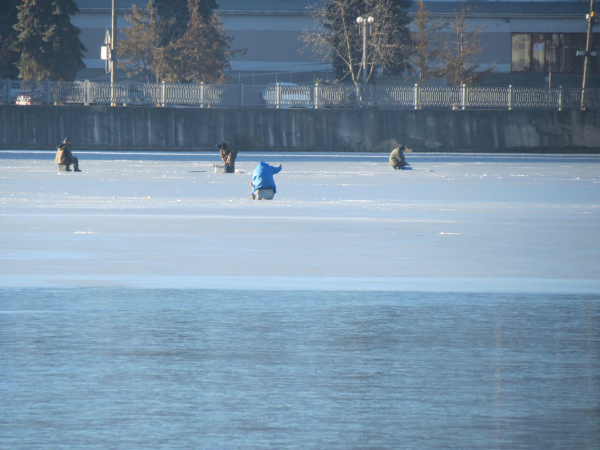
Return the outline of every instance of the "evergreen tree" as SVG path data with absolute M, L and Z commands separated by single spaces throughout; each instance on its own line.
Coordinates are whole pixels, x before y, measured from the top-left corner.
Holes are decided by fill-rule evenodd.
M 22 5 L 18 7 L 18 22 L 15 26 L 18 36 L 12 47 L 20 53 L 19 70 L 19 78 L 26 80 L 42 80 L 71 81 L 75 79 L 77 73 L 85 68 L 82 58 L 85 48 L 79 38 L 81 31 L 71 23 L 71 16 L 79 11 L 74 0 L 23 0 Z
M 408 25 L 410 21 L 407 11 L 412 2 L 408 0 L 327 0 L 323 7 L 314 11 L 314 16 L 321 24 L 324 31 L 306 32 L 303 37 L 305 42 L 319 52 L 330 58 L 338 80 L 349 79 L 357 85 L 362 78 L 362 65 L 363 40 L 360 26 L 355 22 L 358 17 L 373 17 L 374 21 L 368 28 L 367 50 L 368 56 L 367 78 L 371 80 L 376 70 L 385 75 L 398 75 L 410 67 L 408 62 L 412 46 Z
M 19 72 L 17 66 L 19 58 L 19 54 L 11 48 L 17 35 L 17 31 L 13 28 L 17 21 L 17 8 L 22 2 L 22 0 L 2 0 L 0 3 L 0 79 L 13 79 L 17 78 Z
M 189 22 L 191 18 L 190 9 L 188 4 L 188 0 L 154 0 L 154 5 L 162 21 L 169 24 L 166 36 L 166 42 L 162 42 L 164 46 L 170 42 L 174 42 L 181 38 L 187 30 Z M 205 21 L 209 20 L 213 10 L 217 8 L 216 0 L 200 0 L 198 3 L 198 13 Z

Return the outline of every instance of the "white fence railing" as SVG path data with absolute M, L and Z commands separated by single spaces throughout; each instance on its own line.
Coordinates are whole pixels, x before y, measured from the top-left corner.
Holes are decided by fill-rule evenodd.
M 231 85 L 151 83 L 67 82 L 34 82 L 3 80 L 0 84 L 0 103 L 33 104 L 73 104 L 90 105 L 113 104 L 129 106 L 140 105 L 239 108 L 365 108 L 398 109 L 448 108 L 455 109 L 582 109 L 582 89 L 572 88 L 554 88 L 472 87 L 393 87 L 375 86 L 361 87 L 342 85 L 293 85 L 289 83 L 276 83 L 268 85 Z M 589 88 L 585 90 L 583 109 L 600 109 L 600 88 Z

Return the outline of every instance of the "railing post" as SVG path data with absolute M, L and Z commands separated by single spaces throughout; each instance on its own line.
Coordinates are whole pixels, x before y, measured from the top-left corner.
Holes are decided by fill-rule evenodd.
M 205 87 L 204 82 L 201 82 L 200 85 L 200 107 L 203 108 L 204 108 L 205 100 Z
M 513 92 L 512 85 L 509 85 L 508 88 L 508 109 L 511 110 L 512 110 L 513 100 Z
M 163 80 L 161 84 L 161 106 L 164 107 L 165 107 L 166 99 L 166 89 L 165 80 Z
M 5 84 L 5 89 L 6 101 L 10 106 L 11 94 L 11 80 L 9 79 L 4 82 Z
M 461 106 L 462 110 L 465 110 L 466 109 L 467 99 L 467 91 L 466 84 L 464 84 L 462 85 L 461 94 Z
M 46 79 L 44 83 L 44 91 L 45 103 L 46 105 L 50 103 L 50 83 L 48 79 Z
M 85 80 L 85 85 L 84 104 L 85 106 L 89 106 L 90 90 L 90 84 L 89 80 Z
M 128 105 L 130 102 L 130 89 L 129 82 L 130 81 L 126 80 L 125 85 L 125 97 L 124 101 L 123 106 L 128 106 Z
M 277 82 L 276 85 L 276 108 L 278 109 L 280 108 L 281 100 L 281 87 L 279 82 Z
M 319 108 L 319 84 L 317 83 L 315 83 L 314 90 L 314 108 L 317 109 Z
M 559 92 L 558 107 L 558 111 L 560 111 L 562 110 L 563 100 L 563 85 L 559 86 Z
M 242 84 L 240 84 L 240 107 L 243 108 L 244 106 L 244 85 Z
M 420 89 L 418 84 L 415 84 L 414 89 L 414 109 L 416 110 L 420 108 Z

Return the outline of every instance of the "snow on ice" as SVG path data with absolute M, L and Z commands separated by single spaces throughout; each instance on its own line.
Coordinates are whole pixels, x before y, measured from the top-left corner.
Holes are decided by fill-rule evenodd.
M 0 151 L 0 284 L 5 287 L 105 286 L 234 289 L 303 289 L 484 292 L 600 293 L 600 249 L 600 155 L 467 154 L 415 153 L 406 155 L 413 171 L 393 171 L 384 154 L 295 154 L 239 152 L 236 174 L 214 173 L 217 153 L 77 152 L 83 173 L 58 172 L 52 152 Z M 259 160 L 283 165 L 283 171 L 275 177 L 279 193 L 273 201 L 250 200 L 250 176 Z

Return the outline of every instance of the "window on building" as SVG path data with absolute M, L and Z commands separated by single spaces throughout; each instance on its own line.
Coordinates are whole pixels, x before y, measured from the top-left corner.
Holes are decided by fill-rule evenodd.
M 547 34 L 546 39 L 546 57 L 545 72 L 558 72 L 559 50 L 559 35 L 555 33 L 553 34 Z
M 568 34 L 559 34 L 559 58 L 560 62 L 559 67 L 559 72 L 573 72 L 573 42 L 572 35 Z
M 546 72 L 579 73 L 583 72 L 585 58 L 575 54 L 579 50 L 585 50 L 587 34 L 583 33 L 513 33 L 512 38 L 512 63 L 511 68 L 512 72 Z M 593 34 L 593 50 L 599 51 L 598 56 L 591 61 L 591 71 L 600 73 L 600 33 Z
M 532 70 L 535 72 L 545 72 L 545 56 L 546 36 L 547 35 L 543 34 L 536 33 L 532 35 Z
M 530 51 L 530 46 L 531 34 L 512 34 L 512 71 L 517 72 L 529 72 L 531 64 Z

